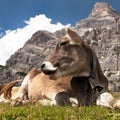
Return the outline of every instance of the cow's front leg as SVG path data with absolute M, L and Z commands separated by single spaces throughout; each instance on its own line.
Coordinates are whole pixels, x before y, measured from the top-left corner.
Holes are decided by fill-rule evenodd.
M 58 105 L 63 106 L 64 105 L 68 105 L 72 106 L 72 101 L 75 101 L 71 98 L 70 100 L 70 97 L 68 93 L 64 91 L 60 91 L 60 92 L 52 90 L 54 91 L 52 91 L 48 90 L 50 91 L 48 92 L 49 91 L 45 92 L 43 96 L 45 96 L 45 98 L 43 99 L 46 99 L 47 97 L 48 100 L 41 100 L 41 102 L 46 104 L 47 102 L 49 106 L 50 104 L 53 105 Z

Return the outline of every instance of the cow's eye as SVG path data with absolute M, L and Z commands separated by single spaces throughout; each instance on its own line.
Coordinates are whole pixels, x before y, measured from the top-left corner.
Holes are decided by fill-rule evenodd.
M 67 46 L 68 45 L 68 41 L 63 41 L 65 42 L 61 42 L 59 46 L 62 47 Z

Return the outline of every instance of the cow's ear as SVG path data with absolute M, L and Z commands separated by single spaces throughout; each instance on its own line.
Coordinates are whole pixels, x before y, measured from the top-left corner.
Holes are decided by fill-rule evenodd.
M 96 88 L 94 87 L 99 86 L 106 90 L 108 87 L 108 81 L 106 77 L 104 75 L 100 66 L 100 64 L 97 57 L 95 52 L 93 50 L 92 52 L 93 58 L 92 62 L 91 71 L 91 75 L 89 76 L 91 76 L 89 80 L 90 83 L 92 88 Z
M 68 34 L 71 39 L 70 38 L 71 42 L 71 43 L 79 45 L 82 44 L 82 38 L 74 31 L 69 28 L 68 27 L 67 32 Z

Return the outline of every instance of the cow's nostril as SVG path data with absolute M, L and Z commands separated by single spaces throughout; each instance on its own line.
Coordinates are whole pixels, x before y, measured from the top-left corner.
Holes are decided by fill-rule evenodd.
M 44 62 L 41 66 L 41 70 L 42 69 L 45 67 L 45 63 Z

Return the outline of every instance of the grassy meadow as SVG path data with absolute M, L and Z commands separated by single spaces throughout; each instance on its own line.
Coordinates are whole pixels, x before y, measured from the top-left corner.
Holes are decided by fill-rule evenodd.
M 60 106 L 41 106 L 40 104 L 30 105 L 29 103 L 29 105 L 14 107 L 12 107 L 8 104 L 0 104 L 0 120 L 120 120 L 120 110 L 112 110 L 108 108 L 104 108 L 102 107 L 93 105 L 93 106 L 81 107 L 77 108 L 79 107 Z

